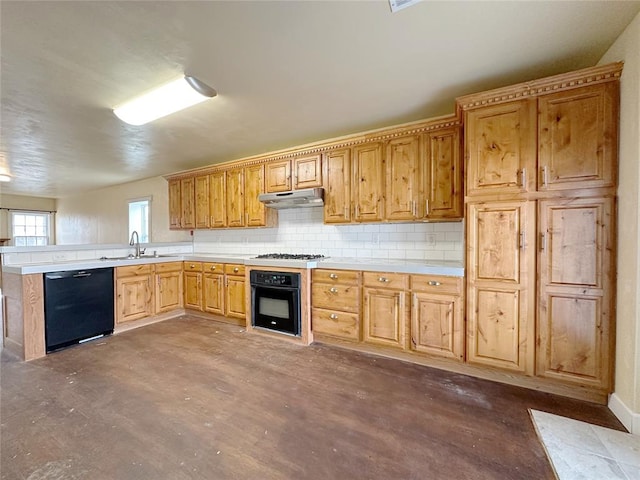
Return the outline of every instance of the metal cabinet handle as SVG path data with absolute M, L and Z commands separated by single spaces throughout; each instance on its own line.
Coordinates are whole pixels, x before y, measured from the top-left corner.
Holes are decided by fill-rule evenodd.
M 359 218 L 359 206 L 357 203 L 355 206 L 355 217 L 358 218 Z
M 338 318 L 338 315 L 334 313 L 333 312 L 330 316 L 330 318 L 335 320 L 336 319 Z
M 519 186 L 526 187 L 526 168 L 522 168 L 518 173 L 520 174 L 520 182 Z
M 333 287 L 329 289 L 329 292 L 333 293 L 337 293 L 338 291 L 338 289 L 334 287 Z
M 195 266 L 196 265 L 192 264 L 190 266 L 191 269 L 195 268 Z
M 548 184 L 548 171 L 547 166 L 544 166 L 541 168 L 542 172 L 542 184 L 543 186 L 547 186 Z
M 429 199 L 426 199 L 425 202 L 425 215 L 429 215 L 430 212 L 429 207 Z
M 332 279 L 337 279 L 338 277 L 338 275 L 333 273 L 332 273 L 328 276 Z
M 525 233 L 524 231 L 519 234 L 519 247 L 520 249 L 524 249 L 525 247 Z
M 233 270 L 235 274 L 236 273 L 239 272 L 239 268 L 237 267 L 236 266 Z
M 389 279 L 385 277 L 379 277 L 378 280 L 379 282 L 388 283 L 389 281 Z
M 438 281 L 433 281 L 433 280 L 428 282 L 428 285 L 433 286 L 439 286 L 442 284 Z
M 216 266 L 212 266 L 209 268 L 213 271 L 216 270 Z
M 541 231 L 540 236 L 540 251 L 545 251 L 546 249 L 547 237 L 545 233 Z
M 417 216 L 416 208 L 416 204 L 417 205 L 415 200 L 412 200 L 412 214 L 414 218 Z

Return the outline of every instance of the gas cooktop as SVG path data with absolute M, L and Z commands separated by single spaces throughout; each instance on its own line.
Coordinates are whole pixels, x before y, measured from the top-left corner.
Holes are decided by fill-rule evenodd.
M 259 255 L 253 258 L 262 259 L 273 259 L 296 260 L 312 260 L 317 259 L 324 258 L 324 255 L 316 254 L 296 254 L 274 253 L 265 254 Z

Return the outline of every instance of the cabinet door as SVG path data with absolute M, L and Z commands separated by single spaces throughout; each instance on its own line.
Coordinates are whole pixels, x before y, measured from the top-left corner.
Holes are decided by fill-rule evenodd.
M 205 273 L 204 276 L 203 301 L 204 311 L 221 315 L 224 315 L 224 275 L 218 274 Z
M 225 172 L 217 172 L 210 175 L 209 180 L 209 190 L 210 196 L 209 200 L 210 214 L 210 227 L 215 228 L 227 227 L 226 208 L 226 177 Z
M 232 227 L 243 227 L 245 223 L 244 181 L 244 170 L 240 168 L 226 172 L 226 210 L 227 226 Z
M 117 300 L 116 305 L 116 323 L 122 323 L 135 320 L 149 316 L 153 314 L 153 290 L 151 284 L 151 275 L 140 275 L 128 277 L 117 278 L 116 283 Z
M 615 247 L 612 220 L 614 199 L 610 198 L 584 198 L 575 200 L 549 200 L 540 202 L 539 213 L 540 242 L 539 247 L 539 302 L 538 323 L 539 351 L 537 355 L 537 375 L 546 377 L 560 379 L 568 382 L 605 388 L 610 387 L 612 293 L 611 288 L 615 280 L 612 263 L 611 252 Z
M 618 82 L 610 82 L 606 84 L 595 85 L 539 97 L 539 146 L 540 190 L 551 190 L 614 186 L 617 169 L 617 128 Z
M 458 127 L 425 134 L 425 144 L 427 172 L 425 176 L 425 184 L 426 196 L 424 206 L 424 216 L 431 219 L 441 218 L 446 219 L 463 217 L 463 192 L 460 132 Z
M 201 229 L 209 228 L 210 224 L 210 209 L 209 202 L 210 198 L 209 187 L 209 178 L 208 174 L 203 176 L 199 176 L 195 178 L 195 228 L 203 228 Z
M 406 293 L 401 291 L 381 289 L 363 288 L 363 340 L 369 343 L 402 348 L 406 347 L 405 335 L 407 316 L 405 300 Z
M 258 196 L 264 192 L 264 165 L 256 165 L 245 168 L 245 179 L 244 183 L 245 197 L 245 207 L 246 215 L 245 226 L 266 226 L 266 208 L 264 204 L 258 200 Z
M 170 180 L 168 183 L 169 209 L 169 229 L 181 229 L 181 217 L 182 213 L 181 204 L 181 195 L 180 180 Z
M 383 201 L 385 174 L 384 164 L 382 160 L 382 145 L 378 142 L 361 145 L 353 148 L 353 194 L 352 199 L 355 206 L 354 221 L 383 221 Z
M 226 297 L 225 301 L 226 311 L 226 316 L 244 319 L 246 318 L 246 310 L 245 281 L 245 277 L 226 276 Z
M 464 322 L 461 297 L 457 295 L 438 295 L 422 293 L 414 293 L 412 297 L 411 330 L 411 346 L 413 350 L 436 356 L 450 358 L 457 360 L 463 360 L 464 354 Z
M 155 291 L 156 309 L 156 313 L 159 313 L 176 309 L 183 307 L 183 295 L 182 281 L 183 277 L 181 269 L 180 271 L 166 272 L 156 274 L 156 286 Z
M 294 180 L 293 189 L 300 189 L 318 187 L 323 187 L 322 179 L 321 156 L 319 153 L 314 155 L 300 157 L 293 159 L 293 178 Z
M 472 203 L 468 205 L 467 232 L 467 360 L 472 363 L 502 368 L 522 372 L 533 373 L 534 348 L 535 230 L 535 202 L 496 202 L 492 203 Z
M 324 223 L 349 223 L 351 220 L 351 173 L 350 149 L 344 149 L 325 153 L 323 159 L 323 164 L 325 184 L 324 205 Z
M 417 135 L 390 140 L 386 148 L 386 184 L 385 189 L 386 205 L 385 212 L 387 220 L 414 220 L 417 215 L 418 202 L 420 201 L 420 173 L 419 168 L 420 162 L 420 140 Z
M 291 160 L 284 160 L 286 161 L 273 162 L 266 164 L 266 192 L 270 193 L 277 192 L 281 192 L 291 190 Z
M 185 308 L 193 309 L 203 311 L 202 302 L 202 272 L 184 272 L 184 304 Z
M 181 224 L 182 228 L 195 228 L 195 182 L 194 178 L 186 178 L 181 180 Z
M 480 108 L 466 112 L 465 132 L 467 195 L 500 194 L 520 193 L 535 190 L 536 140 L 536 116 L 534 100 L 523 100 L 515 102 Z

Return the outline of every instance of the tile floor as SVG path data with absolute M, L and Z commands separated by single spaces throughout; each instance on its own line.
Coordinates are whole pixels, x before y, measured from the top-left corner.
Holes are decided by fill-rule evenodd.
M 614 430 L 552 414 L 535 410 L 530 410 L 534 425 L 559 480 L 607 480 L 611 479 L 630 480 L 640 480 L 640 436 Z

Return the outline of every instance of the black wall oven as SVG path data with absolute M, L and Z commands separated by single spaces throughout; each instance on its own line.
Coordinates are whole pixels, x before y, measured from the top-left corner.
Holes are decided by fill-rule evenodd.
M 251 297 L 251 310 L 252 326 L 262 328 L 300 337 L 301 326 L 300 321 L 300 273 L 251 270 L 250 275 Z

